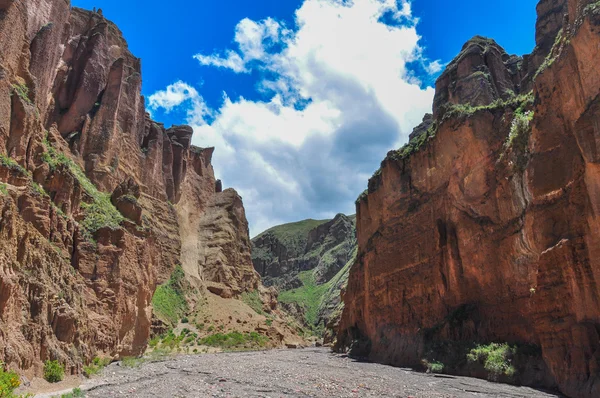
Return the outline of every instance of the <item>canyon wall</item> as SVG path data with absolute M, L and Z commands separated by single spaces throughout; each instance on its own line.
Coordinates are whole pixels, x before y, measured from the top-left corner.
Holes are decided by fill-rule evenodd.
M 265 309 L 273 309 L 273 292 L 263 288 L 251 262 L 248 227 L 241 199 L 234 190 L 221 191 L 221 181 L 216 181 L 211 163 L 213 148 L 198 148 L 191 145 L 192 129 L 186 126 L 165 127 L 149 118 L 141 93 L 141 61 L 130 53 L 119 29 L 99 12 L 71 8 L 69 0 L 0 0 L 0 359 L 11 368 L 20 369 L 29 377 L 40 374 L 43 361 L 56 358 L 75 374 L 95 356 L 119 357 L 144 353 L 151 330 L 153 293 L 158 285 L 168 280 L 175 267 L 180 264 L 197 291 L 206 291 L 206 285 L 215 284 L 222 296 L 230 297 L 258 289 L 265 299 Z
M 600 72 L 597 67 L 600 56 L 600 2 L 577 0 L 542 0 L 538 5 L 536 46 L 532 54 L 524 57 L 509 56 L 492 40 L 476 37 L 469 41 L 437 81 L 432 116 L 427 116 L 403 149 L 390 152 L 357 202 L 358 260 L 352 268 L 344 296 L 345 308 L 338 332 L 338 349 L 389 364 L 416 366 L 433 351 L 472 344 L 498 342 L 532 348 L 532 359 L 515 365 L 517 383 L 557 388 L 570 397 L 596 397 L 600 395 L 600 201 Z

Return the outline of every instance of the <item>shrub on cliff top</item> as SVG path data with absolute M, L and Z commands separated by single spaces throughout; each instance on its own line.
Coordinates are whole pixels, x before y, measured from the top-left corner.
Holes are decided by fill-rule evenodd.
M 63 366 L 56 360 L 50 361 L 52 360 L 47 360 L 44 364 L 44 379 L 51 383 L 56 383 L 62 381 L 64 378 L 64 373 L 65 371 Z

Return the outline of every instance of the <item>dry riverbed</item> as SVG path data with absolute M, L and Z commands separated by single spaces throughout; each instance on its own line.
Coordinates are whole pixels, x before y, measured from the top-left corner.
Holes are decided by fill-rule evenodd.
M 342 355 L 334 354 L 323 348 L 309 348 L 294 350 L 280 350 L 179 356 L 155 362 L 145 362 L 134 368 L 124 367 L 116 363 L 107 367 L 101 376 L 85 382 L 81 387 L 86 397 L 272 397 L 443 397 L 504 397 L 508 398 L 527 397 L 556 397 L 557 395 L 526 388 L 492 383 L 482 380 L 468 378 L 426 374 L 404 369 L 357 361 Z M 51 397 L 51 395 L 36 395 L 36 397 Z

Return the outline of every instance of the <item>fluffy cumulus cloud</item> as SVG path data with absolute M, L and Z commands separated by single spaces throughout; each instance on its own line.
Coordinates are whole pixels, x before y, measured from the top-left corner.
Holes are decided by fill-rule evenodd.
M 216 146 L 214 161 L 216 170 L 226 185 L 235 187 L 243 196 L 253 235 L 273 225 L 305 218 L 328 218 L 339 212 L 354 213 L 354 199 L 366 188 L 368 179 L 389 150 L 401 146 L 412 129 L 431 108 L 433 88 L 423 88 L 407 64 L 421 63 L 424 70 L 433 74 L 440 71 L 441 63 L 424 60 L 417 32 L 417 22 L 412 16 L 409 2 L 392 0 L 305 0 L 295 14 L 295 26 L 290 28 L 271 18 L 260 21 L 242 20 L 235 29 L 234 48 L 213 54 L 199 54 L 194 57 L 203 65 L 228 69 L 235 73 L 261 72 L 258 87 L 263 100 L 232 99 L 225 94 L 220 108 L 211 111 L 195 88 L 179 81 L 149 98 L 149 108 L 169 111 L 176 107 L 186 107 L 189 122 L 195 129 L 194 144 L 201 146 Z

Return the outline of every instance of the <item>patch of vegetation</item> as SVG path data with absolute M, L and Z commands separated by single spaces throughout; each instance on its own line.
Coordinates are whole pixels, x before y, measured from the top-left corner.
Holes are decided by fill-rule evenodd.
M 8 195 L 8 193 L 7 184 L 3 183 L 0 183 L 0 194 L 4 195 Z
M 417 152 L 431 139 L 436 136 L 438 125 L 437 127 L 437 122 L 433 122 L 427 131 L 415 137 L 400 149 L 396 151 L 391 152 L 389 157 L 394 160 L 400 160 L 405 159 L 409 157 L 413 154 Z
M 491 111 L 504 108 L 511 107 L 515 109 L 527 107 L 533 105 L 534 99 L 533 91 L 528 93 L 512 97 L 507 100 L 498 99 L 490 104 L 489 105 L 473 106 L 466 104 L 455 104 L 447 105 L 444 110 L 442 120 L 453 118 L 469 117 L 476 113 L 483 111 Z
M 305 318 L 310 325 L 315 325 L 317 320 L 318 310 L 323 296 L 328 287 L 328 284 L 317 285 L 314 271 L 310 270 L 299 273 L 298 276 L 303 285 L 302 287 L 287 291 L 281 292 L 279 296 L 279 301 L 283 303 L 296 303 L 302 306 L 305 310 Z
M 20 165 L 13 159 L 5 155 L 0 153 L 0 164 L 4 167 L 6 167 L 23 175 L 29 175 L 28 171 L 25 169 Z
M 368 195 L 368 189 L 365 189 L 358 197 L 355 202 L 356 205 L 360 204 L 362 201 L 367 199 Z
M 438 361 L 429 361 L 425 359 L 421 360 L 422 364 L 426 369 L 428 373 L 434 373 L 439 374 L 443 373 L 445 366 L 444 364 Z
M 29 96 L 29 88 L 24 84 L 13 84 L 12 87 L 14 91 L 19 97 L 20 98 L 28 104 L 33 106 L 33 103 Z
M 31 181 L 30 184 L 31 189 L 34 195 L 38 196 L 39 197 L 49 197 L 48 193 L 45 190 L 41 185 L 33 181 Z
M 600 13 L 600 1 L 596 1 L 587 5 L 585 9 L 583 14 L 586 15 L 590 14 L 599 15 Z
M 529 141 L 531 133 L 531 122 L 534 116 L 534 112 L 532 111 L 523 112 L 522 110 L 516 110 L 511 126 L 510 133 L 504 146 L 506 150 L 512 149 L 512 150 L 516 157 L 516 161 L 515 168 L 520 171 L 524 171 L 529 159 Z
M 263 303 L 257 290 L 249 292 L 245 292 L 241 294 L 241 300 L 245 303 L 250 307 L 257 313 L 261 315 L 264 315 L 263 307 Z
M 558 58 L 564 46 L 569 44 L 571 41 L 564 36 L 563 28 L 558 33 L 555 39 L 553 46 L 541 65 L 536 72 L 534 76 L 534 80 L 541 74 L 551 66 Z
M 144 358 L 132 357 L 125 357 L 121 359 L 121 365 L 124 367 L 131 368 L 135 368 L 139 367 L 145 362 Z
M 495 381 L 502 375 L 512 377 L 515 375 L 516 371 L 512 364 L 512 360 L 517 352 L 517 348 L 509 346 L 508 344 L 491 343 L 487 345 L 479 345 L 471 350 L 467 356 L 468 362 L 478 362 L 483 364 L 485 369 L 489 372 L 489 378 Z
M 43 161 L 47 163 L 53 171 L 60 166 L 67 168 L 72 175 L 78 181 L 89 198 L 89 202 L 82 202 L 81 206 L 84 212 L 84 218 L 80 223 L 84 230 L 84 234 L 88 240 L 93 240 L 93 236 L 100 228 L 107 227 L 113 229 L 118 229 L 124 218 L 120 212 L 115 208 L 110 199 L 110 194 L 99 191 L 96 187 L 87 177 L 79 165 L 63 153 L 58 151 L 51 146 L 49 142 L 45 140 L 46 151 L 42 157 Z
M 100 373 L 103 369 L 111 363 L 111 360 L 108 358 L 101 358 L 97 357 L 93 359 L 92 363 L 91 363 L 83 368 L 84 374 L 88 378 L 94 375 L 96 375 Z
M 60 395 L 60 398 L 83 398 L 85 397 L 85 393 L 79 388 L 75 388 L 69 393 Z M 58 398 L 58 396 L 54 396 L 53 398 L 55 397 Z
M 3 362 L 0 362 L 0 398 L 16 398 L 13 393 L 21 384 L 19 375 L 15 372 L 5 370 Z
M 56 383 L 62 381 L 64 378 L 64 374 L 65 370 L 63 365 L 56 360 L 47 360 L 44 364 L 44 379 L 51 383 Z
M 219 347 L 225 349 L 231 349 L 247 347 L 263 347 L 268 343 L 268 338 L 256 332 L 242 333 L 236 331 L 227 334 L 217 333 L 203 338 L 199 340 L 199 344 L 214 347 Z
M 156 314 L 160 318 L 174 326 L 188 311 L 188 305 L 185 296 L 184 288 L 185 274 L 181 266 L 177 264 L 169 280 L 164 284 L 157 287 L 152 300 L 153 307 Z

